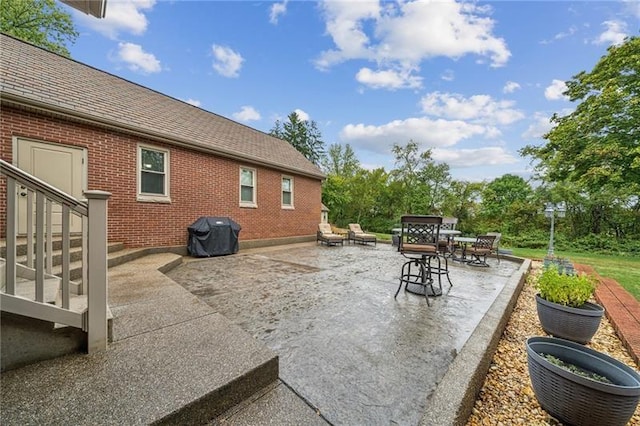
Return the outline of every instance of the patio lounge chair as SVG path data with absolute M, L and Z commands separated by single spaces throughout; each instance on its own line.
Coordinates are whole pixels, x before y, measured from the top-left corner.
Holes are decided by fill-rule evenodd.
M 375 235 L 366 233 L 362 230 L 360 225 L 352 223 L 353 224 L 349 224 L 349 230 L 348 234 L 349 240 L 355 243 L 365 244 L 371 242 L 377 245 L 377 238 Z
M 471 247 L 466 249 L 466 255 L 471 256 L 471 260 L 467 262 L 469 265 L 489 267 L 490 266 L 486 261 L 487 256 L 492 252 L 492 249 L 496 236 L 492 235 L 483 235 L 477 237 L 475 243 Z
M 341 235 L 333 233 L 331 227 L 328 223 L 320 223 L 318 226 L 317 237 L 317 241 L 325 244 L 328 246 L 336 245 L 338 244 L 343 245 L 344 241 L 344 237 Z

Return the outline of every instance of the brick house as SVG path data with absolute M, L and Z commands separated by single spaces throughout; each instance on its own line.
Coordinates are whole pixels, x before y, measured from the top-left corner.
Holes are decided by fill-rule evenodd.
M 283 242 L 313 240 L 321 215 L 321 182 L 325 175 L 287 142 L 241 124 L 73 60 L 55 54 L 5 35 L 0 35 L 0 158 L 79 198 L 84 190 L 101 190 L 111 192 L 108 208 L 108 236 L 110 241 L 124 242 L 127 247 L 186 246 L 187 226 L 201 216 L 229 216 L 242 226 L 240 245 L 265 245 Z M 3 196 L 0 205 L 0 230 L 5 237 L 6 207 Z M 18 233 L 24 232 L 25 225 L 18 223 Z M 6 193 L 6 186 L 3 180 L 0 189 Z

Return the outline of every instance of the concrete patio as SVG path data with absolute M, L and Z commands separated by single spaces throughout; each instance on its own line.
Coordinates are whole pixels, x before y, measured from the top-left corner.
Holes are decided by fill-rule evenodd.
M 328 247 L 311 243 L 242 251 L 238 255 L 191 260 L 167 273 L 169 277 L 278 354 L 280 365 L 280 386 L 220 418 L 217 422 L 228 424 L 263 424 L 269 411 L 276 415 L 303 401 L 314 410 L 318 418 L 334 424 L 455 424 L 473 404 L 473 394 L 490 360 L 490 349 L 499 337 L 529 262 L 490 259 L 491 268 L 472 267 L 454 262 L 450 265 L 453 288 L 443 282 L 445 295 L 433 300 L 430 308 L 423 297 L 403 291 L 394 299 L 403 258 L 390 244 L 373 246 L 351 245 Z
M 519 259 L 497 261 L 490 258 L 490 269 L 451 264 L 453 287 L 427 306 L 424 297 L 402 292 L 394 299 L 403 258 L 392 245 L 329 247 L 304 243 L 257 249 L 243 249 L 236 255 L 203 259 L 185 258 L 173 253 L 155 253 L 133 259 L 109 269 L 109 303 L 113 316 L 113 341 L 106 351 L 90 355 L 79 353 L 36 363 L 0 374 L 2 423 L 7 425 L 44 424 L 112 425 L 126 424 L 293 425 L 352 424 L 383 425 L 393 424 L 450 425 L 465 424 L 530 263 Z

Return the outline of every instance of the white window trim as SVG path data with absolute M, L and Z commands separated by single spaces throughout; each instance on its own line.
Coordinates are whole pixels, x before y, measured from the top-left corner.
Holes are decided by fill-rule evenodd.
M 254 168 L 241 166 L 239 170 L 239 183 L 238 187 L 239 193 L 239 203 L 240 207 L 257 208 L 257 170 Z M 253 181 L 253 192 L 252 197 L 253 201 L 249 202 L 242 200 L 242 174 L 243 170 L 252 171 Z
M 137 149 L 136 165 L 137 185 L 137 201 L 143 202 L 166 203 L 171 203 L 170 192 L 170 151 L 166 149 L 150 145 L 138 144 Z M 141 174 L 142 172 L 141 167 L 142 149 L 160 152 L 164 153 L 164 161 L 165 193 L 164 195 L 156 194 L 146 194 L 141 192 L 141 187 L 142 183 Z
M 281 178 L 280 190 L 281 196 L 281 205 L 282 209 L 289 209 L 293 210 L 294 208 L 294 178 L 291 176 L 286 175 L 282 175 Z M 284 201 L 282 186 L 282 182 L 284 179 L 288 179 L 290 181 L 290 185 L 291 203 L 289 204 L 285 204 Z

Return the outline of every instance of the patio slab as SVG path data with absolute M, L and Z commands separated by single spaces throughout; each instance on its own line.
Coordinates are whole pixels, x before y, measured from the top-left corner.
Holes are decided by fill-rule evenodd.
M 478 348 L 492 340 L 493 329 L 482 321 L 499 321 L 502 315 L 490 311 L 500 297 L 509 299 L 516 290 L 513 284 L 521 270 L 521 262 L 490 260 L 491 268 L 480 268 L 454 263 L 449 266 L 453 288 L 443 282 L 444 296 L 432 300 L 432 307 L 427 306 L 424 297 L 403 291 L 394 299 L 403 258 L 391 245 L 329 247 L 311 244 L 300 244 L 284 247 L 243 251 L 236 255 L 190 261 L 169 272 L 168 276 L 277 353 L 280 359 L 280 380 L 331 424 L 419 424 L 427 413 L 433 412 L 432 404 L 441 404 L 440 392 L 436 392 L 439 383 L 452 377 L 450 367 L 465 357 L 458 355 L 467 347 Z M 471 336 L 480 328 L 487 336 Z

